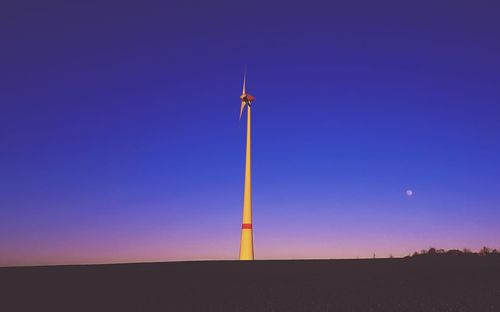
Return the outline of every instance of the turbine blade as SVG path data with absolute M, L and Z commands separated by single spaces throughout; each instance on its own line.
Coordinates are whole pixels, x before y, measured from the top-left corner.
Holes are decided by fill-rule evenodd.
M 245 68 L 244 76 L 243 85 L 243 89 L 242 94 L 245 95 L 246 93 L 246 70 Z
M 244 101 L 242 101 L 240 110 L 240 114 L 239 119 L 241 120 L 243 110 L 246 104 Z

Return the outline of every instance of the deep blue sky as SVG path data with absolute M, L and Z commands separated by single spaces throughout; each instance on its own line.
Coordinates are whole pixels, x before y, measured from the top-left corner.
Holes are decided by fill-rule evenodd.
M 378 2 L 374 1 L 238 2 L 183 1 L 89 2 L 9 2 L 0 3 L 0 265 L 236 258 L 239 246 L 244 166 L 244 125 L 238 119 L 243 68 L 248 67 L 248 89 L 256 98 L 253 113 L 254 225 L 256 258 L 326 258 L 401 255 L 426 247 L 459 248 L 500 247 L 500 4 L 496 1 Z M 405 189 L 413 189 L 414 197 L 405 196 Z

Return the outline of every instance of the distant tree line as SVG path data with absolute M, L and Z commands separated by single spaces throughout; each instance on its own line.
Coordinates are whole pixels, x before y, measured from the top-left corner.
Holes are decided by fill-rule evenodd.
M 456 256 L 481 256 L 496 255 L 500 255 L 500 251 L 498 249 L 494 249 L 484 246 L 478 252 L 474 252 L 467 248 L 461 250 L 457 249 L 449 249 L 451 250 L 438 249 L 431 247 L 426 250 L 424 249 L 419 252 L 414 252 L 410 257 L 429 256 L 443 255 Z

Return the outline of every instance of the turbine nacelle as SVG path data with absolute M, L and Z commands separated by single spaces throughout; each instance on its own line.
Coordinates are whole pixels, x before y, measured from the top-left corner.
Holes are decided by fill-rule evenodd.
M 240 100 L 241 98 L 242 102 L 244 102 L 249 104 L 255 100 L 255 97 L 249 94 L 243 94 L 240 96 Z
M 243 86 L 242 94 L 240 97 L 241 101 L 240 114 L 240 120 L 242 115 L 242 114 L 245 107 L 247 104 L 250 108 L 252 102 L 255 100 L 254 96 L 251 95 L 246 93 L 246 71 L 244 75 Z

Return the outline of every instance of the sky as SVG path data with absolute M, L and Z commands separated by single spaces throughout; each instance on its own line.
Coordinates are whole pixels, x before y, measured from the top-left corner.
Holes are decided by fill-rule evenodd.
M 425 248 L 500 248 L 500 4 L 496 1 L 289 1 L 149 1 L 1 1 L 0 14 L 0 266 L 224 259 L 238 258 L 243 197 L 245 122 L 238 120 L 243 72 L 247 66 L 247 91 L 257 98 L 252 107 L 253 220 L 255 259 L 345 258 L 403 256 Z

